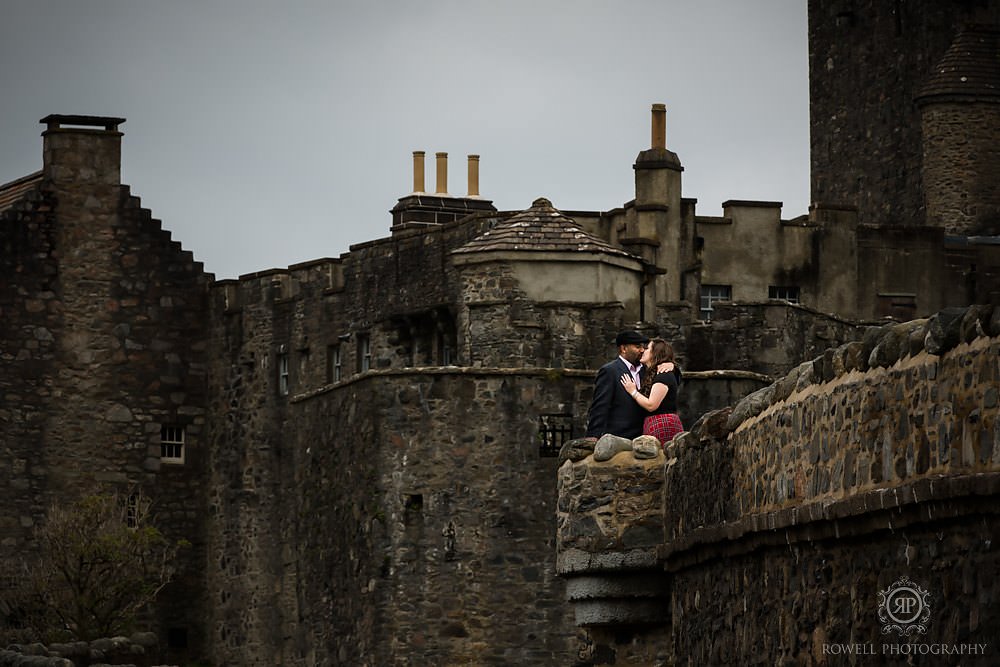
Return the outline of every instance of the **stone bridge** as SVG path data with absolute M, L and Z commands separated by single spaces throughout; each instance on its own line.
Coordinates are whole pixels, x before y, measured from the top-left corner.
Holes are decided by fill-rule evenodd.
M 1000 659 L 1000 560 L 996 546 L 1000 535 L 1000 421 L 997 416 L 1000 375 L 1000 307 L 977 306 L 942 311 L 930 319 L 871 328 L 863 340 L 830 350 L 732 407 L 710 413 L 651 460 L 628 450 L 600 463 L 580 440 L 565 446 L 559 474 L 557 565 L 579 625 L 588 628 L 592 664 L 850 664 L 856 655 L 878 655 L 883 664 L 923 658 L 917 664 L 996 664 Z

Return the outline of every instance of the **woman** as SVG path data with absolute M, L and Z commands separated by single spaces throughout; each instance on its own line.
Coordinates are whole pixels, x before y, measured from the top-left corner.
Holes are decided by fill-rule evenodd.
M 624 374 L 621 378 L 621 384 L 630 395 L 639 405 L 650 413 L 644 420 L 643 434 L 654 436 L 664 445 L 683 431 L 683 425 L 677 413 L 677 399 L 681 373 L 674 363 L 674 354 L 672 346 L 663 339 L 653 338 L 639 361 L 648 369 L 643 373 L 642 388 L 637 388 L 630 374 Z

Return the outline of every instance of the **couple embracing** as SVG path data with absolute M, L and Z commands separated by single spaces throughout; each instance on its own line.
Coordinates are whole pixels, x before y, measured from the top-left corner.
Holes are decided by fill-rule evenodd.
M 650 339 L 636 331 L 625 331 L 618 334 L 615 342 L 619 352 L 618 358 L 601 367 L 595 380 L 594 393 L 588 419 L 587 438 L 598 438 L 608 433 L 632 440 L 640 435 L 653 435 L 664 445 L 684 429 L 677 412 L 677 399 L 681 373 L 674 363 L 673 347 L 661 338 Z

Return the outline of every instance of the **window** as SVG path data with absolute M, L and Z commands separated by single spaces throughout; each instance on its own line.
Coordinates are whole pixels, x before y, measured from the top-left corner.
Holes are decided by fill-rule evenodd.
M 287 352 L 282 349 L 279 353 L 278 358 L 279 394 L 283 396 L 288 395 L 289 391 L 289 361 Z
M 327 347 L 327 384 L 339 382 L 342 378 L 342 361 L 340 344 Z
M 161 462 L 183 464 L 185 460 L 184 441 L 185 443 L 185 432 L 183 427 L 177 426 L 161 426 Z
M 358 335 L 358 372 L 365 372 L 371 368 L 371 344 L 369 335 L 365 334 Z
M 720 301 L 731 301 L 731 286 L 727 285 L 702 285 L 701 289 L 700 304 L 700 310 L 701 320 L 710 321 L 714 303 Z
M 572 415 L 566 414 L 544 414 L 540 416 L 539 431 L 539 457 L 557 457 L 563 444 L 573 438 Z
M 769 286 L 768 291 L 768 299 L 783 300 L 795 304 L 800 303 L 799 296 L 799 287 L 795 286 Z
M 138 493 L 131 493 L 127 498 L 125 504 L 125 508 L 126 524 L 128 528 L 136 529 L 139 524 L 140 496 Z

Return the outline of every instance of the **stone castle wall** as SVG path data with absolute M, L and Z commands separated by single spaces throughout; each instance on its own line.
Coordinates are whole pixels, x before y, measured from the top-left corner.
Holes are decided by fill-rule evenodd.
M 0 221 L 0 300 L 0 424 L 3 435 L 0 445 L 0 489 L 7 510 L 0 520 L 1 547 L 6 556 L 28 546 L 31 528 L 44 518 L 46 503 L 42 497 L 47 489 L 48 476 L 43 450 L 33 445 L 43 440 L 51 391 L 46 385 L 46 376 L 55 373 L 57 347 L 55 333 L 60 330 L 62 306 L 55 290 L 58 264 L 52 252 L 56 244 L 51 198 L 40 192 L 32 197 L 33 205 L 22 210 L 8 212 Z
M 218 403 L 228 405 L 228 418 L 213 435 L 209 515 L 209 595 L 213 602 L 212 636 L 218 661 L 230 664 L 407 664 L 406 659 L 448 665 L 487 663 L 550 665 L 578 652 L 581 638 L 562 602 L 563 589 L 554 572 L 555 457 L 540 456 L 540 416 L 563 415 L 572 427 L 566 438 L 583 435 L 593 386 L 593 372 L 554 369 L 425 368 L 376 370 L 291 397 L 281 409 L 260 396 L 275 396 L 272 371 L 235 360 Z M 762 384 L 759 378 L 694 373 L 684 388 L 708 385 L 707 394 L 731 391 L 729 402 Z M 265 350 L 274 344 L 269 330 L 260 347 Z
M 539 414 L 555 415 L 582 435 L 593 382 L 593 369 L 612 353 L 609 343 L 621 326 L 622 304 L 539 303 L 527 298 L 495 262 L 463 268 L 459 281 L 446 253 L 493 222 L 475 218 L 430 229 L 395 231 L 393 237 L 356 246 L 346 255 L 221 282 L 211 289 L 209 347 L 207 575 L 210 606 L 208 630 L 218 661 L 251 665 L 397 660 L 408 651 L 458 664 L 476 652 L 506 651 L 525 646 L 515 657 L 526 664 L 545 664 L 570 650 L 575 631 L 554 640 L 534 630 L 518 630 L 514 611 L 505 622 L 482 620 L 527 595 L 542 585 L 553 609 L 560 596 L 543 564 L 551 548 L 553 480 L 543 473 L 554 459 L 538 457 Z M 703 412 L 727 404 L 762 386 L 767 379 L 752 373 L 691 373 L 680 396 L 689 425 Z M 443 488 L 444 478 L 461 479 L 472 467 L 467 457 L 489 455 L 497 467 L 511 443 L 522 443 L 514 481 L 499 483 L 483 472 L 457 488 Z M 494 525 L 463 528 L 462 512 L 477 516 L 486 500 L 506 505 Z M 416 460 L 433 461 L 430 486 L 399 487 Z M 459 550 L 471 538 L 475 555 L 441 559 L 443 535 Z M 455 345 L 455 366 L 441 366 L 443 343 Z M 361 340 L 370 343 L 370 371 L 361 372 Z M 458 573 L 467 584 L 453 590 L 437 586 Z M 456 605 L 467 610 L 471 626 L 444 611 Z M 496 543 L 508 524 L 516 546 Z M 443 619 L 433 632 L 422 627 L 426 615 Z M 562 397 L 542 406 L 543 388 Z M 466 453 L 453 458 L 435 450 L 439 446 Z M 287 364 L 287 393 L 282 393 L 282 363 Z M 559 625 L 544 612 L 537 623 Z M 507 547 L 526 554 L 500 556 Z M 519 498 L 529 499 L 525 510 L 515 507 Z M 406 286 L 409 304 L 398 291 Z M 478 342 L 462 349 L 463 339 Z
M 741 662 L 753 655 L 792 660 L 800 664 L 837 664 L 828 652 L 846 644 L 858 644 L 887 659 L 894 643 L 957 644 L 990 643 L 1000 629 L 1000 614 L 991 573 L 1000 562 L 993 544 L 1000 533 L 994 498 L 1000 489 L 1000 462 L 995 449 L 1000 421 L 997 399 L 1000 321 L 985 307 L 870 331 L 865 339 L 834 350 L 738 405 L 721 431 L 736 427 L 726 439 L 683 437 L 669 447 L 666 473 L 664 565 L 672 580 L 670 640 L 677 655 L 693 663 Z M 926 635 L 903 638 L 882 634 L 877 594 L 905 575 L 933 594 L 933 619 Z M 999 647 L 987 656 L 938 656 L 939 664 L 991 664 Z M 834 379 L 824 378 L 822 369 L 837 369 Z M 754 599 L 753 606 L 740 607 L 741 599 Z
M 124 492 L 137 487 L 154 500 L 158 524 L 169 538 L 191 541 L 192 564 L 203 554 L 201 514 L 203 480 L 198 473 L 202 463 L 206 371 L 204 321 L 206 287 L 211 279 L 124 187 L 114 183 L 74 185 L 43 179 L 24 205 L 7 211 L 0 222 L 0 244 L 4 249 L 0 271 L 0 339 L 2 346 L 0 434 L 7 471 L 0 482 L 0 496 L 12 512 L 7 514 L 2 549 L 5 558 L 33 549 L 31 530 L 42 523 L 49 504 L 110 485 Z M 185 569 L 167 592 L 158 623 L 181 643 L 199 644 L 196 619 L 203 608 L 201 568 Z M 162 426 L 183 427 L 185 434 L 185 465 L 160 463 Z M 82 151 L 84 159 L 65 168 L 101 173 L 101 153 Z
M 291 409 L 299 426 L 292 447 L 299 502 L 288 518 L 296 539 L 288 541 L 299 576 L 298 600 L 303 645 L 316 664 L 394 665 L 413 664 L 555 664 L 571 653 L 578 634 L 562 602 L 562 587 L 554 573 L 555 458 L 539 456 L 539 414 L 570 413 L 579 425 L 589 401 L 591 378 L 520 370 L 418 369 L 374 373 L 296 400 Z

